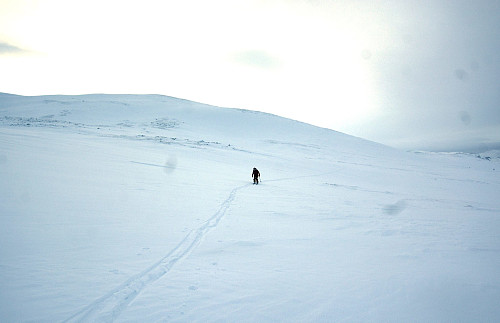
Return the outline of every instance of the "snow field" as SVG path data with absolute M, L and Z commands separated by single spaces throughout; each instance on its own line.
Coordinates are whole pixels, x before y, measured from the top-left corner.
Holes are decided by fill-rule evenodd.
M 498 159 L 487 160 L 464 154 L 407 153 L 323 129 L 260 113 L 215 108 L 162 96 L 15 97 L 0 95 L 0 274 L 0 320 L 9 322 L 98 321 L 135 322 L 236 322 L 335 322 L 350 321 L 418 322 L 441 321 L 488 322 L 498 319 L 500 292 L 500 219 Z M 262 183 L 251 185 L 251 167 L 258 167 L 262 174 Z

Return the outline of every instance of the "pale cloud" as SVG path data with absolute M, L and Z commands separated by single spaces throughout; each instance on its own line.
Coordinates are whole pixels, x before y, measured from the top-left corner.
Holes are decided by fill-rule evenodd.
M 282 66 L 282 61 L 278 58 L 272 55 L 264 50 L 247 50 L 245 51 L 236 52 L 232 56 L 233 60 L 238 63 L 246 66 L 255 67 L 267 70 L 271 70 L 276 69 Z
M 8 43 L 0 41 L 0 55 L 5 55 L 18 54 L 25 53 L 30 52 L 26 50 L 16 46 L 8 44 Z

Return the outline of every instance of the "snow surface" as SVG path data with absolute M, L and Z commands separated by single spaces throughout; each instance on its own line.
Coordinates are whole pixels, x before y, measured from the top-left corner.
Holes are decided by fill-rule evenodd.
M 0 321 L 7 322 L 320 322 L 492 322 L 500 319 L 500 163 L 498 158 L 479 158 L 475 155 L 404 152 L 337 132 L 263 113 L 233 109 L 224 109 L 164 96 L 104 95 L 22 97 L 0 93 Z M 251 171 L 256 166 L 262 174 L 262 184 L 252 186 Z

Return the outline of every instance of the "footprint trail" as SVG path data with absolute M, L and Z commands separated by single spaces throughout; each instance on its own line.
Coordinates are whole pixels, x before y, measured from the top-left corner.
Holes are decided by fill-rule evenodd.
M 223 217 L 233 201 L 238 190 L 248 186 L 251 184 L 246 184 L 232 190 L 226 200 L 222 203 L 217 211 L 205 222 L 199 227 L 193 230 L 172 250 L 164 257 L 147 269 L 131 278 L 116 288 L 87 306 L 64 321 L 65 322 L 111 322 L 115 320 L 140 293 L 143 289 L 155 282 L 169 272 L 178 261 L 184 258 L 198 245 L 211 229 L 215 228 Z

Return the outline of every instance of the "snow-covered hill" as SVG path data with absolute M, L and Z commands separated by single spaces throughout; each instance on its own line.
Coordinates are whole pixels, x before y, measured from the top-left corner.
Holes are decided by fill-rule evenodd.
M 500 318 L 500 200 L 499 159 L 460 154 L 407 153 L 337 132 L 259 112 L 219 108 L 163 96 L 107 95 L 23 97 L 0 93 L 0 320 L 4 322 L 104 321 L 129 322 L 340 322 L 344 321 L 401 322 L 455 321 L 490 322 Z M 262 184 L 251 185 L 252 167 L 260 168 Z

